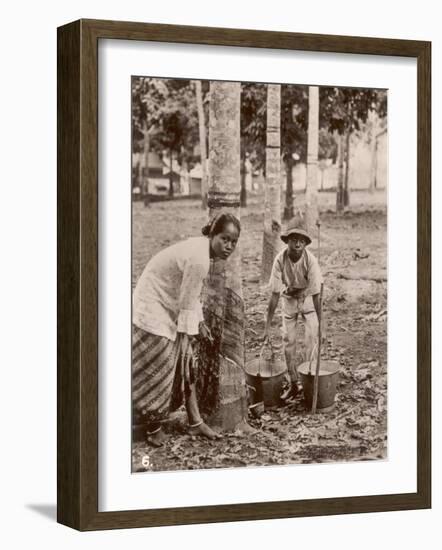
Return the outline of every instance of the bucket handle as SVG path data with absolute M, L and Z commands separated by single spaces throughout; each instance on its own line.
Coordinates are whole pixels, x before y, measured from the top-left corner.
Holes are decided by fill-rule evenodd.
M 261 376 L 261 361 L 263 353 L 264 350 L 267 345 L 270 347 L 272 357 L 270 370 L 271 372 L 271 376 L 273 376 L 273 363 L 275 355 L 274 348 L 273 346 L 270 338 L 268 338 L 268 339 L 264 341 L 261 347 L 260 354 L 259 353 L 258 372 L 258 376 Z
M 310 356 L 309 363 L 309 374 L 312 375 L 311 368 L 312 363 L 314 354 L 318 347 L 318 343 L 316 343 L 313 348 Z

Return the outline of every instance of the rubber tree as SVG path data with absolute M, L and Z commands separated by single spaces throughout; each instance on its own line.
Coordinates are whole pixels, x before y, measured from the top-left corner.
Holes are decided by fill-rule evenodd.
M 247 429 L 247 402 L 244 370 L 245 348 L 245 323 L 244 304 L 241 283 L 241 257 L 239 244 L 228 261 L 218 260 L 212 262 L 204 291 L 203 303 L 205 319 L 214 339 L 214 344 L 202 343 L 200 350 L 200 371 L 197 384 L 199 406 L 209 425 L 226 430 Z M 209 131 L 209 159 L 210 165 L 208 193 L 209 220 L 221 211 L 229 212 L 240 218 L 240 83 L 218 82 L 210 82 Z
M 339 215 L 344 209 L 344 168 L 345 164 L 344 160 L 345 154 L 345 137 L 342 133 L 341 135 L 338 134 L 339 145 L 338 162 L 338 179 L 337 183 L 336 204 L 336 211 Z
M 281 90 L 281 153 L 285 168 L 286 178 L 286 185 L 283 216 L 284 220 L 289 220 L 294 217 L 294 206 L 295 200 L 293 176 L 293 169 L 297 162 L 305 162 L 306 158 L 307 140 L 308 93 L 308 89 L 306 86 L 282 85 Z
M 150 138 L 149 127 L 146 119 L 143 125 L 143 150 L 144 168 L 141 169 L 141 176 L 142 174 L 140 189 L 141 187 L 141 194 L 143 198 L 143 202 L 144 206 L 149 206 L 149 165 L 150 143 Z M 140 167 L 143 165 L 140 161 Z
M 372 109 L 369 114 L 368 120 L 370 140 L 370 154 L 371 158 L 370 167 L 369 191 L 372 193 L 376 190 L 377 186 L 378 153 L 379 142 L 379 138 L 387 132 L 386 121 L 386 117 L 380 118 L 376 110 Z
M 195 80 L 194 84 L 198 115 L 199 136 L 201 163 L 201 204 L 203 209 L 207 209 L 207 188 L 208 184 L 207 157 L 206 134 L 206 127 L 203 100 L 201 80 Z
M 344 175 L 343 198 L 343 203 L 344 207 L 348 207 L 350 204 L 350 168 L 351 150 L 350 152 L 351 144 L 352 130 L 351 126 L 347 126 L 345 133 L 345 170 Z
M 267 132 L 266 155 L 266 167 L 264 211 L 263 251 L 262 256 L 261 281 L 266 284 L 269 280 L 275 256 L 281 248 L 282 244 L 280 239 L 281 229 L 281 138 L 280 126 L 281 106 L 281 86 L 277 84 L 269 84 L 267 87 Z
M 167 87 L 162 80 L 143 77 L 132 77 L 132 139 L 134 152 L 139 152 L 143 159 L 142 163 L 140 159 L 138 174 L 140 190 L 146 207 L 149 203 L 148 195 L 149 191 L 149 183 L 148 179 L 149 171 L 149 155 L 151 148 L 151 140 L 155 133 L 158 127 L 158 116 L 159 105 L 162 104 L 167 93 Z
M 317 188 L 318 174 L 318 160 L 319 138 L 319 88 L 316 86 L 309 86 L 308 132 L 307 149 L 307 165 L 306 184 L 305 207 L 305 221 L 309 234 L 314 235 L 316 228 L 316 224 L 318 220 L 318 192 Z
M 260 83 L 249 83 L 241 83 L 241 207 L 247 207 L 246 172 L 246 159 L 248 159 L 252 170 L 260 170 L 264 168 L 265 164 L 266 124 L 266 115 L 267 85 Z
M 375 110 L 371 109 L 368 116 L 368 122 L 370 126 L 370 169 L 369 190 L 372 194 L 374 192 L 376 187 L 377 167 L 377 114 Z

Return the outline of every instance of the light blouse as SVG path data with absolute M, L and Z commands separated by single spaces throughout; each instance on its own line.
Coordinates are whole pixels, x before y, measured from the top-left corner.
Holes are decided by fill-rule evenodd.
M 143 330 L 175 341 L 177 332 L 193 335 L 198 334 L 199 324 L 203 319 L 202 308 L 200 298 L 203 283 L 208 274 L 210 265 L 210 240 L 205 236 L 191 238 L 177 243 L 164 249 L 151 258 L 141 275 L 134 290 L 133 299 L 133 323 Z

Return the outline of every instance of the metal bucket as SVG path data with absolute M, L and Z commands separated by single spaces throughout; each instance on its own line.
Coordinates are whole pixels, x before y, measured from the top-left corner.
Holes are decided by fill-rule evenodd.
M 318 385 L 318 392 L 317 411 L 331 410 L 334 406 L 337 384 L 339 377 L 339 363 L 336 361 L 326 361 L 322 360 L 320 366 Z M 310 362 L 308 361 L 303 363 L 298 367 L 298 371 L 301 376 L 303 387 L 304 398 L 306 406 L 309 410 L 312 406 L 314 379 L 315 379 L 316 361 L 312 362 L 310 368 Z
M 287 371 L 285 363 L 280 361 L 276 360 L 272 349 L 271 354 L 271 358 L 265 359 L 261 350 L 260 356 L 248 362 L 245 367 L 246 379 L 249 391 L 249 400 L 252 405 L 256 403 L 263 402 L 266 409 L 267 408 L 278 406 L 282 403 L 280 397 L 282 393 Z

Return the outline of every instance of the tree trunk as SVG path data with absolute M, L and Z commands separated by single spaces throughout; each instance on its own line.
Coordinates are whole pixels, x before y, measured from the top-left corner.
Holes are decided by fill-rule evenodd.
M 305 219 L 307 230 L 311 236 L 316 233 L 316 224 L 318 220 L 318 192 L 317 187 L 318 165 L 319 131 L 319 88 L 316 86 L 309 86 L 308 134 L 307 157 L 306 193 L 305 202 Z
M 340 135 L 338 145 L 338 180 L 337 184 L 336 205 L 336 210 L 339 215 L 344 209 L 344 142 L 345 138 L 344 135 Z
M 173 182 L 173 156 L 172 149 L 170 149 L 169 166 L 169 196 L 173 198 L 174 193 Z
M 344 192 L 344 207 L 348 207 L 350 204 L 350 189 L 349 184 L 350 184 L 349 180 L 350 168 L 350 151 L 351 135 L 351 131 L 349 128 L 346 133 L 345 154 L 346 161 L 345 164 Z
M 378 137 L 376 137 L 375 140 L 375 144 L 374 163 L 374 169 L 373 167 L 374 173 L 374 181 L 373 183 L 375 191 L 377 189 L 377 185 L 378 179 L 377 180 L 378 165 L 378 152 L 379 144 Z
M 206 132 L 205 120 L 203 102 L 201 81 L 199 80 L 194 81 L 197 106 L 199 131 L 201 166 L 201 204 L 204 211 L 207 207 L 207 191 L 208 185 L 207 162 Z
M 214 338 L 214 345 L 202 344 L 201 350 L 200 372 L 198 378 L 198 399 L 200 410 L 205 416 L 208 423 L 226 430 L 244 429 L 248 427 L 246 421 L 248 413 L 244 370 L 245 348 L 245 319 L 241 283 L 241 256 L 238 246 L 228 261 L 218 260 L 211 262 L 210 272 L 204 290 L 204 312 L 205 318 Z M 239 218 L 240 214 L 240 83 L 214 81 L 210 84 L 209 150 L 210 166 L 208 194 L 209 216 L 211 220 L 219 211 L 230 212 Z
M 180 194 L 185 195 L 189 195 L 190 191 L 190 177 L 188 165 L 188 161 L 185 153 L 184 146 L 182 146 L 181 149 L 182 161 L 181 165 L 182 165 L 180 177 Z
M 140 190 L 141 197 L 143 196 L 144 184 L 144 169 L 143 164 L 141 160 L 141 155 L 140 153 L 139 158 L 138 164 L 137 166 L 136 183 Z
M 144 124 L 143 157 L 144 155 L 144 175 L 143 180 L 141 186 L 141 192 L 143 199 L 144 206 L 149 206 L 150 201 L 149 200 L 149 164 L 150 140 L 150 136 L 147 125 L 147 121 Z
M 240 204 L 241 208 L 247 208 L 247 200 L 246 177 L 246 160 L 245 149 L 242 145 L 241 150 L 241 162 L 240 166 L 241 178 Z
M 289 157 L 285 159 L 286 181 L 285 204 L 283 216 L 284 220 L 291 220 L 294 216 L 294 204 L 293 181 L 293 170 L 294 162 L 292 158 Z
M 369 113 L 369 120 L 371 124 L 371 128 L 370 135 L 371 139 L 370 144 L 370 154 L 371 158 L 370 167 L 370 172 L 369 189 L 370 193 L 374 192 L 376 188 L 377 166 L 377 114 L 375 110 L 371 110 Z
M 280 239 L 281 229 L 281 186 L 280 133 L 281 91 L 280 85 L 270 84 L 267 87 L 267 131 L 266 164 L 265 201 L 263 245 L 262 267 L 261 274 L 261 281 L 266 284 L 269 280 L 275 256 L 281 248 L 282 244 Z

